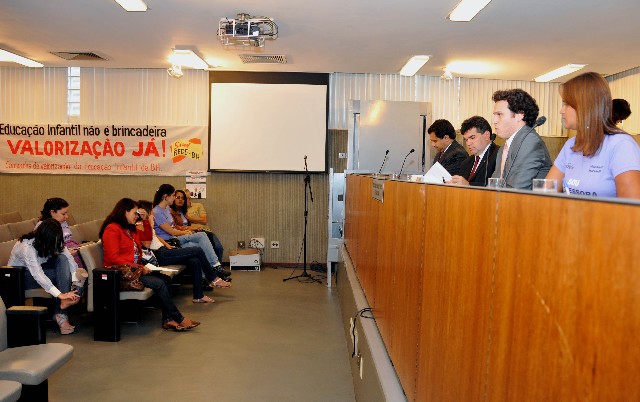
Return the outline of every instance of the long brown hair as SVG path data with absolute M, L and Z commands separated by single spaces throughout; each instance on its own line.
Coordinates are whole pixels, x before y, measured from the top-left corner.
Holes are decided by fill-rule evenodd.
M 575 152 L 582 152 L 584 156 L 593 156 L 599 149 L 603 143 L 605 134 L 625 133 L 617 128 L 611 118 L 612 99 L 609 84 L 600 74 L 593 72 L 587 72 L 569 80 L 560 87 L 560 94 L 564 102 L 576 110 L 576 129 L 577 133 L 575 144 L 571 149 Z

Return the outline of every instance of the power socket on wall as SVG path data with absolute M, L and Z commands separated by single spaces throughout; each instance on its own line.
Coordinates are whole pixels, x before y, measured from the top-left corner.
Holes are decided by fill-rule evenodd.
M 280 247 L 279 241 L 271 241 L 270 244 L 271 248 L 274 249 L 279 249 Z

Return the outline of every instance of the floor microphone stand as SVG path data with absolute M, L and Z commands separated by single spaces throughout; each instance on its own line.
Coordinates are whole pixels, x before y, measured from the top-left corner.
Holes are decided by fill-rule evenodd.
M 303 266 L 303 272 L 299 275 L 283 279 L 283 282 L 293 279 L 300 278 L 306 278 L 308 282 L 315 282 L 322 283 L 320 280 L 311 275 L 307 271 L 307 236 L 308 214 L 309 207 L 308 206 L 308 197 L 310 194 L 311 202 L 313 202 L 313 196 L 311 186 L 311 178 L 307 169 L 306 156 L 305 157 L 305 168 L 306 174 L 304 180 L 305 185 L 304 206 L 304 223 L 303 246 L 303 253 L 304 257 Z

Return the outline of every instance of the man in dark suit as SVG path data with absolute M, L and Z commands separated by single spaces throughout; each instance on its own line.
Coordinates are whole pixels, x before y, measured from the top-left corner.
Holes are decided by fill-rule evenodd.
M 492 177 L 505 179 L 505 187 L 523 189 L 532 189 L 532 179 L 539 178 L 545 178 L 552 165 L 549 153 L 543 141 L 533 128 L 537 119 L 539 110 L 535 100 L 526 92 L 520 89 L 498 90 L 493 94 L 492 99 L 495 103 L 492 122 L 497 136 L 506 139 L 505 144 L 498 152 L 496 159 L 496 167 Z
M 456 141 L 456 133 L 452 124 L 448 120 L 440 119 L 433 122 L 428 131 L 432 145 L 438 152 L 432 163 L 438 162 L 452 175 L 458 175 L 462 161 L 466 159 L 468 155 L 463 146 Z
M 494 144 L 495 134 L 492 133 L 490 124 L 487 120 L 480 116 L 474 116 L 462 122 L 461 131 L 464 140 L 471 155 L 462 162 L 459 175 L 453 176 L 449 183 L 456 184 L 478 186 L 486 186 L 489 177 L 493 174 L 496 163 L 496 157 L 499 147 Z

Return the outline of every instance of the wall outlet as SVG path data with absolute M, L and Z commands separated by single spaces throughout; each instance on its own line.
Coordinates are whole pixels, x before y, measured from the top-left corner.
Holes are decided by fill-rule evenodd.
M 245 241 L 238 241 L 237 243 L 238 249 L 244 249 L 245 247 Z
M 250 241 L 250 248 L 262 249 L 265 248 L 265 238 L 251 238 Z
M 273 239 L 270 243 L 271 248 L 274 249 L 279 249 L 280 247 L 279 241 L 273 241 Z
M 339 159 L 345 159 L 346 157 L 346 153 L 342 153 L 342 152 L 338 154 Z

